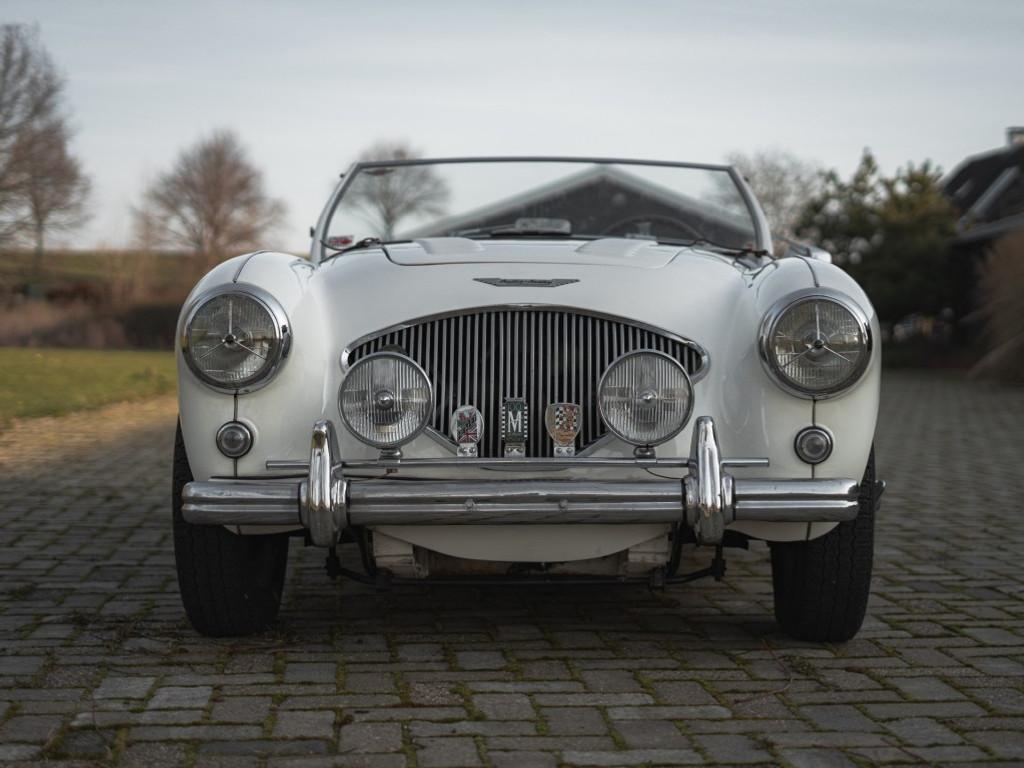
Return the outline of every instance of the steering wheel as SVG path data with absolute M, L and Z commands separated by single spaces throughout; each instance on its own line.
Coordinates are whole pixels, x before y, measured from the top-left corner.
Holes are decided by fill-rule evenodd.
M 701 231 L 687 223 L 671 217 L 662 215 L 634 215 L 619 220 L 604 228 L 599 234 L 604 235 L 610 235 L 617 231 L 627 234 L 630 226 L 634 224 L 643 225 L 651 225 L 657 223 L 662 223 L 676 230 L 680 230 L 688 236 L 697 239 L 702 237 Z M 638 234 L 654 236 L 652 232 L 640 232 Z

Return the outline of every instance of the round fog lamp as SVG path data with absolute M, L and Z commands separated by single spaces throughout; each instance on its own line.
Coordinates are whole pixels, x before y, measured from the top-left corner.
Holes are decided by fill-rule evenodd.
M 219 429 L 216 436 L 216 444 L 221 453 L 227 457 L 237 459 L 247 454 L 252 447 L 253 439 L 252 434 L 247 426 L 239 422 L 228 422 Z
M 415 438 L 426 426 L 433 412 L 432 386 L 424 370 L 409 357 L 393 352 L 378 352 L 359 360 L 350 370 L 343 381 L 340 390 L 340 411 L 346 425 L 353 435 L 365 444 L 382 449 L 393 449 Z
M 814 465 L 824 462 L 830 455 L 833 449 L 833 440 L 831 434 L 825 429 L 818 427 L 806 427 L 798 433 L 795 440 L 795 450 L 800 459 L 806 463 Z
M 662 352 L 654 350 L 639 350 L 622 356 L 612 363 L 605 372 L 598 385 L 598 404 L 601 417 L 608 430 L 626 442 L 638 446 L 654 446 L 668 441 L 681 431 L 689 419 L 693 404 L 693 391 L 688 375 L 683 367 L 677 360 Z

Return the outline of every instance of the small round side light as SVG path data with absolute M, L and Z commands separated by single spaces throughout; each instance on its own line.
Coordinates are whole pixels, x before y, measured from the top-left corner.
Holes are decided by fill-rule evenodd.
M 247 454 L 253 445 L 253 437 L 251 431 L 245 424 L 232 421 L 221 426 L 216 435 L 216 444 L 221 453 L 229 458 L 235 459 L 240 458 Z
M 796 436 L 794 445 L 795 451 L 801 460 L 808 464 L 815 465 L 822 463 L 831 455 L 833 448 L 833 438 L 829 431 L 821 427 L 812 426 L 802 429 Z

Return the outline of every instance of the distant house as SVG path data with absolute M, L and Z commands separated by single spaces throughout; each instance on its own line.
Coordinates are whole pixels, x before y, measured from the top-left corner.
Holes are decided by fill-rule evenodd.
M 718 195 L 721 199 L 712 201 L 707 193 L 702 199 L 691 197 L 615 166 L 595 165 L 583 170 L 474 209 L 402 233 L 403 237 L 434 237 L 509 226 L 519 219 L 551 222 L 564 220 L 573 233 L 584 235 L 662 239 L 684 241 L 702 239 L 732 247 L 753 246 L 750 216 L 734 188 L 725 185 Z
M 1007 130 L 1007 143 L 1004 147 L 969 157 L 953 170 L 943 182 L 943 191 L 956 207 L 960 215 L 957 227 L 957 246 L 972 251 L 984 249 L 990 242 L 1013 231 L 1024 231 L 1024 127 L 1012 127 Z
M 957 328 L 962 341 L 975 341 L 980 328 L 973 320 L 977 320 L 978 281 L 982 266 L 993 243 L 1006 235 L 1024 231 L 1024 127 L 1012 127 L 1007 130 L 1006 146 L 966 158 L 943 181 L 943 192 L 953 204 L 959 215 L 953 244 L 955 257 L 950 265 L 956 282 L 960 289 L 953 307 L 956 316 L 969 321 Z

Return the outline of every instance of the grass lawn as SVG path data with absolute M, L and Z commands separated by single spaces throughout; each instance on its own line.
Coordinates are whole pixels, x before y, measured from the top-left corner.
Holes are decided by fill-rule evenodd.
M 0 429 L 12 419 L 52 415 L 102 406 L 111 403 L 174 392 L 176 385 L 174 353 L 156 351 L 57 349 L 0 347 Z

